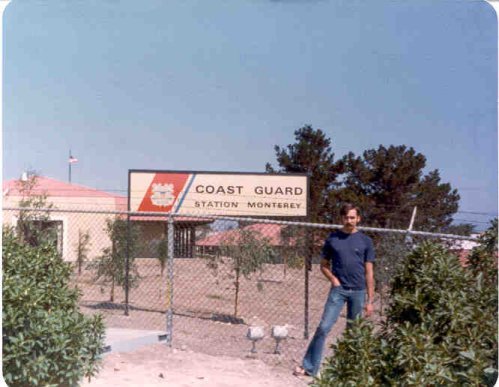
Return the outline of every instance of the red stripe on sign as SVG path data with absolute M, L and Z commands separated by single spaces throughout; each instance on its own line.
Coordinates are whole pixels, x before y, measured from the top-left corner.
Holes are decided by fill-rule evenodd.
M 177 199 L 179 194 L 183 189 L 189 177 L 189 174 L 179 174 L 156 173 L 137 211 L 154 212 L 170 212 Z

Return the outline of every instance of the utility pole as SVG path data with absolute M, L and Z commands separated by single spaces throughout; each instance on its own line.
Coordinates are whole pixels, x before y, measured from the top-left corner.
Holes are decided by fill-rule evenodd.
M 417 206 L 414 206 L 410 222 L 409 226 L 408 231 L 412 231 L 412 229 L 416 215 L 417 210 Z
M 412 230 L 417 211 L 417 206 L 414 206 L 409 226 L 407 230 L 408 232 L 406 236 L 405 241 L 407 245 L 412 244 L 412 239 L 409 233 Z

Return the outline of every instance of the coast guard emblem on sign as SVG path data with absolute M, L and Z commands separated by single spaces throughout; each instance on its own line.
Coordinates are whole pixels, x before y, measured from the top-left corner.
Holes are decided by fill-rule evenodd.
M 173 204 L 175 198 L 173 193 L 174 189 L 174 184 L 152 184 L 152 191 L 151 200 L 154 205 L 157 206 L 165 207 Z

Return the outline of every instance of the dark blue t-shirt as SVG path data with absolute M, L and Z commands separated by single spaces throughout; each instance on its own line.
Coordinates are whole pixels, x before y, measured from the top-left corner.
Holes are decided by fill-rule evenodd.
M 337 277 L 342 285 L 351 288 L 362 290 L 366 288 L 365 271 L 365 262 L 374 262 L 375 256 L 373 244 L 371 238 L 359 231 L 351 234 L 339 230 L 331 233 L 325 241 L 322 251 L 322 257 L 330 261 L 333 274 Z

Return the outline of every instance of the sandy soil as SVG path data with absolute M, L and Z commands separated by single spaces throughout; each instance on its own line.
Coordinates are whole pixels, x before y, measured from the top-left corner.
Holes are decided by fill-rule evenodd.
M 84 381 L 81 386 L 135 386 L 153 386 L 166 385 L 174 387 L 193 386 L 236 387 L 236 386 L 255 387 L 265 386 L 270 387 L 306 387 L 312 378 L 298 378 L 292 375 L 291 370 L 268 365 L 258 358 L 237 358 L 225 356 L 214 356 L 198 353 L 188 349 L 170 348 L 162 344 L 154 344 L 129 352 L 109 354 L 104 358 L 103 367 L 97 376 L 90 381 Z
M 267 265 L 263 273 L 253 274 L 250 279 L 241 278 L 237 318 L 234 317 L 234 279 L 230 270 L 221 266 L 216 276 L 208 269 L 204 259 L 175 259 L 173 301 L 174 308 L 173 321 L 173 346 L 186 345 L 195 352 L 244 358 L 252 346 L 246 337 L 249 325 L 264 326 L 266 337 L 257 344 L 257 349 L 267 355 L 265 361 L 274 365 L 285 363 L 286 367 L 292 366 L 302 355 L 308 341 L 304 336 L 304 269 L 287 269 L 285 276 L 283 265 Z M 98 313 L 103 314 L 107 327 L 159 330 L 165 330 L 168 295 L 167 277 L 166 272 L 161 277 L 157 259 L 137 259 L 139 273 L 142 278 L 137 287 L 130 291 L 130 315 L 124 316 L 123 291 L 120 287 L 115 289 L 115 302 L 109 302 L 109 287 L 95 282 L 91 271 L 75 277 L 75 282 L 83 293 L 80 304 L 82 312 L 90 314 Z M 320 318 L 330 285 L 315 266 L 310 274 L 309 319 L 309 336 L 311 337 Z M 277 357 L 273 355 L 275 343 L 270 334 L 272 325 L 285 325 L 289 326 L 289 337 L 282 345 L 282 356 Z M 342 317 L 331 334 L 331 343 L 343 329 L 345 323 Z
M 168 384 L 174 386 L 301 386 L 304 382 L 291 375 L 291 371 L 301 360 L 320 318 L 330 285 L 320 272 L 317 264 L 310 273 L 308 339 L 304 337 L 304 269 L 285 268 L 278 264 L 266 266 L 263 272 L 241 279 L 237 319 L 234 316 L 234 276 L 228 267 L 220 267 L 216 276 L 208 270 L 205 259 L 193 259 L 175 259 L 174 268 L 173 313 L 173 349 L 177 348 L 176 352 L 161 345 L 142 349 L 131 353 L 111 354 L 106 357 L 104 368 L 94 385 L 109 385 L 126 386 Z M 130 293 L 129 316 L 124 316 L 123 289 L 115 288 L 115 302 L 109 302 L 109 286 L 95 282 L 92 272 L 86 271 L 78 276 L 74 275 L 74 283 L 82 292 L 80 307 L 84 314 L 102 313 L 107 327 L 159 330 L 166 330 L 166 311 L 168 307 L 168 277 L 166 272 L 161 276 L 158 261 L 154 259 L 137 259 L 141 281 Z M 261 325 L 265 331 L 265 338 L 257 344 L 257 359 L 248 359 L 251 344 L 246 337 L 250 325 Z M 271 335 L 271 325 L 286 325 L 289 329 L 289 336 L 281 345 L 281 354 L 274 354 L 275 342 Z M 340 336 L 346 324 L 344 311 L 328 338 L 325 356 L 330 352 L 329 346 Z

